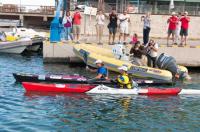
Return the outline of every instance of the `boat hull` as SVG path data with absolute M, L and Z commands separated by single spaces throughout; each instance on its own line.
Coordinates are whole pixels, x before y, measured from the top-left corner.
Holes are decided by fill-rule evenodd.
M 21 54 L 27 47 L 27 46 L 31 45 L 31 39 L 27 38 L 24 38 L 16 41 L 8 42 L 0 42 L 0 52 L 3 53 L 8 53 Z
M 13 73 L 13 75 L 17 82 L 39 82 L 56 83 L 72 83 L 87 84 L 88 82 L 87 78 L 82 76 L 76 75 L 42 75 L 19 73 Z M 148 85 L 148 86 L 152 85 L 156 86 L 161 85 L 172 85 L 172 82 L 165 81 L 159 80 L 154 80 L 136 79 L 132 79 L 140 86 Z M 108 81 L 96 81 L 92 83 L 95 84 L 114 84 Z
M 87 45 L 75 45 L 73 50 L 76 55 L 81 59 L 88 65 L 93 66 L 91 67 L 96 67 L 94 63 L 95 61 L 99 59 L 103 60 L 104 63 L 107 68 L 112 71 L 119 72 L 118 67 L 125 65 L 132 71 L 131 74 L 133 76 L 138 78 L 142 78 L 155 79 L 167 81 L 172 81 L 172 73 L 166 70 L 163 70 L 149 67 L 141 66 L 137 66 L 133 64 L 130 62 L 125 61 L 116 59 L 115 58 L 109 50 L 98 47 Z
M 180 93 L 181 89 L 179 88 L 168 88 L 164 89 L 152 88 L 136 89 L 138 88 L 132 89 L 127 89 L 113 88 L 103 85 L 98 85 L 80 84 L 47 84 L 37 83 L 23 82 L 22 84 L 26 91 L 28 92 L 32 91 L 37 92 L 47 92 L 66 93 L 79 93 L 98 94 L 116 94 L 135 95 L 177 95 Z

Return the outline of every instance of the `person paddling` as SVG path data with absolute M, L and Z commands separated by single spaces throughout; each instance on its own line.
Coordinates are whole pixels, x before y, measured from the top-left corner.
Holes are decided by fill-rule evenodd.
M 132 82 L 129 76 L 128 75 L 127 70 L 128 72 L 128 67 L 126 66 L 122 66 L 118 68 L 118 69 L 120 73 L 120 74 L 117 78 L 116 80 L 118 84 L 120 87 L 121 88 L 125 88 L 130 89 L 134 88 L 132 86 Z
M 97 69 L 91 69 L 87 67 L 88 70 L 92 72 L 97 72 L 97 76 L 92 80 L 108 80 L 108 71 L 106 67 L 105 68 L 104 64 L 102 60 L 97 60 L 93 63 L 97 66 Z

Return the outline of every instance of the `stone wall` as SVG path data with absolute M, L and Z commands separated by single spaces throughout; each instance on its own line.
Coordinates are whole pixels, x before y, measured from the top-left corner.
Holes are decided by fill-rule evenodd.
M 151 37 L 162 38 L 166 38 L 167 34 L 167 27 L 168 29 L 167 19 L 170 17 L 167 15 L 152 15 L 151 18 L 152 22 L 151 23 L 151 30 L 150 35 Z M 130 30 L 130 34 L 136 33 L 140 36 L 142 36 L 143 24 L 141 21 L 141 16 L 144 14 L 130 14 L 131 18 Z M 200 17 L 197 17 L 191 16 L 191 21 L 189 27 L 189 38 L 192 39 L 200 39 Z M 94 16 L 90 18 L 89 16 L 84 16 L 83 14 L 82 25 L 82 34 L 87 33 L 91 33 L 89 34 L 94 35 L 96 34 L 95 23 L 95 18 Z M 108 31 L 107 27 L 108 21 L 107 19 L 104 28 L 104 35 L 108 35 Z

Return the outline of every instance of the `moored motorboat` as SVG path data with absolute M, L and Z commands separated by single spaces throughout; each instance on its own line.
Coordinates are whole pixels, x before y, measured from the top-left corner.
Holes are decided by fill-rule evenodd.
M 22 82 L 39 82 L 56 83 L 69 83 L 88 84 L 90 82 L 88 78 L 76 74 L 72 75 L 52 75 L 54 74 L 46 75 L 33 74 L 27 73 L 13 73 L 13 75 L 16 81 L 21 83 Z M 157 80 L 139 79 L 134 79 L 133 77 L 133 81 L 137 83 L 139 86 L 148 85 L 148 86 L 152 85 L 156 86 L 161 85 L 172 85 L 173 83 L 169 81 Z M 100 80 L 98 81 L 94 81 L 91 83 L 95 84 L 113 84 L 113 83 L 109 81 L 104 81 Z
M 140 78 L 157 79 L 167 81 L 172 81 L 173 77 L 172 72 L 163 69 L 153 68 L 145 66 L 139 66 L 132 64 L 133 63 L 129 60 L 129 56 L 127 54 L 117 55 L 114 53 L 118 53 L 118 49 L 114 47 L 113 50 L 111 50 L 103 48 L 97 46 L 84 44 L 79 44 L 81 45 L 75 45 L 73 50 L 76 55 L 81 59 L 88 65 L 94 67 L 96 67 L 94 63 L 94 61 L 98 60 L 98 59 L 102 60 L 107 68 L 112 71 L 118 72 L 118 70 L 117 68 L 123 65 L 126 65 L 129 69 L 130 76 L 131 75 L 135 77 Z M 188 73 L 187 68 L 186 68 L 182 66 L 177 66 L 178 69 L 183 72 Z M 118 46 L 121 47 L 121 45 Z
M 21 38 L 21 39 L 13 41 L 0 42 L 0 52 L 3 53 L 11 53 L 20 54 L 28 47 L 26 46 L 30 46 L 32 44 L 31 39 L 27 38 Z
M 44 40 L 45 40 L 46 34 L 45 32 L 38 32 L 32 29 L 24 28 L 13 28 L 13 31 L 9 32 L 6 32 L 6 35 L 11 35 L 17 37 L 26 38 L 30 38 L 32 42 L 32 45 L 29 45 L 26 49 L 27 51 L 31 51 L 36 52 L 41 48 Z
M 32 91 L 37 92 L 43 92 L 68 93 L 79 93 L 98 94 L 116 94 L 135 95 L 176 95 L 181 94 L 181 88 L 154 88 L 152 87 L 142 88 L 126 89 L 114 88 L 103 85 L 82 84 L 51 84 L 37 83 L 23 82 L 22 84 L 26 91 L 28 92 Z M 200 95 L 200 90 L 198 92 Z M 186 94 L 185 92 L 184 94 Z

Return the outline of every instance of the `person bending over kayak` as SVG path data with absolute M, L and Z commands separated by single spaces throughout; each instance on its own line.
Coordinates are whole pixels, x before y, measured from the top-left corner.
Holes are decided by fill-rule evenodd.
M 90 69 L 87 67 L 88 70 L 92 72 L 97 72 L 97 76 L 93 79 L 95 79 L 99 80 L 97 79 L 102 80 L 108 80 L 108 71 L 106 67 L 105 69 L 105 67 L 102 60 L 98 60 L 94 62 L 96 64 L 97 68 L 98 69 Z
M 128 67 L 127 66 L 123 66 L 118 68 L 120 72 L 121 75 L 118 76 L 116 80 L 118 84 L 120 87 L 121 88 L 125 88 L 132 89 L 132 82 L 129 76 L 128 75 L 127 70 L 128 72 Z

